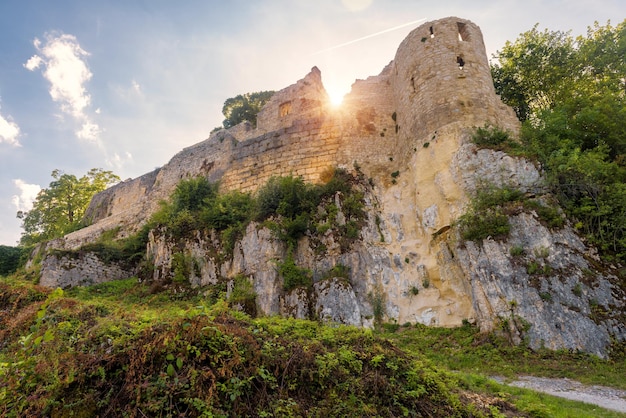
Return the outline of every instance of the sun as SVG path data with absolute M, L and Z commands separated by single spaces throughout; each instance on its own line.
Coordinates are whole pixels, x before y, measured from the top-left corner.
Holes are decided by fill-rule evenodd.
M 342 103 L 346 94 L 344 91 L 339 90 L 335 89 L 336 90 L 329 90 L 328 93 L 329 98 L 330 102 L 333 107 L 337 107 L 341 106 Z

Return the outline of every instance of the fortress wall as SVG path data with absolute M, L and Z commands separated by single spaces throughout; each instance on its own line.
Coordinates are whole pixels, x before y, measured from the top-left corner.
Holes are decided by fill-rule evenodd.
M 159 201 L 168 198 L 181 179 L 202 175 L 213 181 L 220 181 L 224 190 L 254 191 L 273 176 L 297 175 L 309 182 L 318 182 L 322 173 L 330 167 L 337 166 L 351 169 L 356 163 L 367 176 L 388 185 L 391 181 L 390 173 L 403 169 L 415 154 L 422 151 L 425 143 L 438 139 L 437 130 L 443 132 L 448 125 L 471 127 L 490 123 L 517 132 L 520 126 L 512 110 L 503 104 L 495 93 L 480 29 L 468 20 L 448 18 L 424 24 L 411 32 L 399 47 L 395 58 L 379 75 L 356 81 L 340 108 L 332 108 L 323 86 L 320 71 L 315 67 L 304 78 L 274 94 L 258 115 L 256 128 L 246 122 L 226 130 L 217 131 L 208 139 L 181 151 L 159 170 L 120 184 L 94 197 L 88 212 L 89 218 L 99 223 L 73 234 L 89 237 L 104 225 L 120 225 L 127 229 L 140 224 L 158 207 Z
M 336 157 L 340 144 L 338 126 L 332 118 L 321 117 L 312 119 L 294 121 L 293 126 L 252 139 L 237 144 L 233 154 L 231 168 L 222 176 L 221 187 L 227 190 L 235 189 L 246 192 L 254 191 L 265 183 L 273 176 L 284 176 L 288 175 L 301 176 L 308 182 L 318 183 L 322 173 L 330 167 L 336 165 Z

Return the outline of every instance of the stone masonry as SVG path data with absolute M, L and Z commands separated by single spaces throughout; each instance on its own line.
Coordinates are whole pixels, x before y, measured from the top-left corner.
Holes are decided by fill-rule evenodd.
M 502 104 L 494 90 L 481 31 L 476 25 L 467 20 L 451 17 L 424 24 L 413 31 L 401 44 L 394 59 L 379 75 L 356 81 L 341 107 L 333 108 L 324 89 L 320 71 L 314 67 L 309 74 L 295 84 L 276 93 L 259 114 L 256 129 L 247 123 L 213 133 L 209 138 L 180 152 L 164 167 L 138 178 L 120 183 L 95 197 L 87 213 L 87 218 L 93 222 L 92 226 L 68 235 L 65 242 L 66 248 L 76 248 L 98 236 L 103 229 L 121 225 L 123 231 L 135 228 L 157 208 L 160 200 L 167 198 L 181 179 L 202 175 L 213 181 L 220 181 L 223 189 L 254 191 L 271 176 L 298 175 L 311 182 L 318 182 L 321 174 L 330 167 L 337 166 L 350 169 L 356 163 L 367 176 L 385 181 L 395 169 L 407 163 L 415 151 L 447 125 L 453 123 L 468 127 L 493 124 L 517 133 L 519 124 L 512 110 Z

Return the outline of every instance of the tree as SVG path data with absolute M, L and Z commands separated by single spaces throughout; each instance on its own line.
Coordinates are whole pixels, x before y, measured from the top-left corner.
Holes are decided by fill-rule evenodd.
M 226 119 L 223 122 L 224 128 L 229 128 L 238 124 L 246 120 L 256 127 L 257 115 L 262 108 L 273 95 L 275 91 L 262 91 L 260 92 L 248 93 L 227 99 L 224 103 L 222 111 Z
M 607 256 L 626 262 L 626 127 L 623 122 L 626 117 L 626 20 L 616 26 L 595 24 L 588 29 L 586 36 L 580 36 L 575 39 L 567 32 L 538 31 L 537 26 L 521 35 L 514 43 L 508 42 L 495 56 L 498 60 L 492 67 L 495 88 L 505 103 L 513 106 L 522 122 L 522 140 L 525 150 L 542 163 L 551 189 L 577 228 Z
M 19 211 L 16 216 L 23 220 L 22 227 L 24 231 L 21 238 L 21 244 L 28 245 L 60 237 L 79 228 L 85 211 L 94 195 L 120 180 L 118 176 L 109 171 L 94 168 L 78 179 L 75 175 L 64 173 L 56 168 L 51 175 L 54 179 L 47 188 L 40 190 L 31 210 L 27 212 Z
M 10 246 L 0 245 L 0 276 L 10 274 L 14 272 L 17 268 L 19 264 L 22 255 L 23 249 L 19 247 L 14 247 Z
M 546 30 L 539 32 L 536 24 L 532 30 L 522 33 L 518 39 L 513 43 L 507 41 L 502 50 L 497 52 L 495 56 L 498 62 L 492 65 L 492 74 L 496 90 L 501 96 L 504 102 L 512 106 L 521 120 L 525 120 L 529 117 L 531 112 L 548 108 L 558 101 L 560 94 L 565 86 L 571 82 L 573 64 L 572 56 L 574 52 L 574 41 L 569 32 L 553 31 Z

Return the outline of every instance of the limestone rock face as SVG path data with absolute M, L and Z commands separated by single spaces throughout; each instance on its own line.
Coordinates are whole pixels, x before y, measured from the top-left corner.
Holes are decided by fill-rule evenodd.
M 626 326 L 621 318 L 624 310 L 626 299 L 622 290 L 612 283 L 617 281 L 613 271 L 600 272 L 592 267 L 596 262 L 578 237 L 571 228 L 566 227 L 558 231 L 551 231 L 540 223 L 533 215 L 524 213 L 510 218 L 512 229 L 509 239 L 503 242 L 486 239 L 481 243 L 465 242 L 454 249 L 455 259 L 470 283 L 477 322 L 483 331 L 490 331 L 499 326 L 503 326 L 513 339 L 518 341 L 526 335 L 532 348 L 546 347 L 552 349 L 563 348 L 582 351 L 604 356 L 612 336 L 622 340 L 626 337 Z
M 103 261 L 95 254 L 88 252 L 82 252 L 75 254 L 48 254 L 44 259 L 42 263 L 42 272 L 39 284 L 44 287 L 55 288 L 59 287 L 63 289 L 76 286 L 83 286 L 92 285 L 109 281 L 122 279 L 131 277 L 136 274 L 135 268 L 120 263 Z

